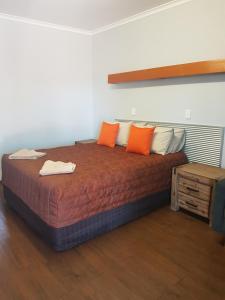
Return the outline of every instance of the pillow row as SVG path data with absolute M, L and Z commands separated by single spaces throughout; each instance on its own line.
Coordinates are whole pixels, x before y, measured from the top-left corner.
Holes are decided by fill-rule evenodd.
M 176 128 L 154 127 L 150 124 L 143 122 L 136 123 L 128 122 L 117 122 L 111 123 L 107 122 L 103 122 L 98 140 L 98 144 L 105 145 L 113 148 L 116 144 L 122 146 L 127 146 L 127 151 L 132 152 L 140 153 L 146 155 L 148 155 L 150 152 L 164 155 L 170 153 L 174 153 L 179 151 L 183 148 L 185 141 L 185 133 L 184 129 Z
M 110 147 L 114 147 L 117 139 L 122 143 L 127 142 L 126 152 L 132 152 L 137 153 L 145 155 L 149 155 L 152 143 L 154 131 L 155 127 L 145 127 L 141 128 L 134 125 L 130 124 L 128 132 L 127 127 L 121 126 L 122 130 L 120 135 L 119 133 L 120 127 L 120 123 L 111 123 L 103 122 L 100 133 L 97 143 L 101 145 L 109 146 Z M 128 133 L 129 137 L 125 134 Z
M 154 133 L 152 145 L 151 152 L 163 155 L 171 153 L 175 153 L 181 151 L 183 148 L 185 144 L 185 130 L 182 128 L 174 128 L 160 127 L 156 127 L 154 131 Z M 138 122 L 140 123 L 135 123 L 136 126 L 141 127 L 155 127 L 151 124 L 144 122 Z M 120 122 L 120 124 L 123 123 L 130 124 L 133 122 Z M 126 134 L 129 136 L 129 128 Z M 123 145 L 124 144 L 116 143 L 119 145 Z M 120 136 L 120 132 L 119 130 L 119 134 Z M 123 134 L 125 134 L 124 131 Z

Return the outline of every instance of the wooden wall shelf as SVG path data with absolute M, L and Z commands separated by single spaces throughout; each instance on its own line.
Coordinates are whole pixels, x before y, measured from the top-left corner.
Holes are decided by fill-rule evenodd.
M 127 72 L 112 74 L 108 74 L 108 84 L 114 84 L 136 81 L 151 80 L 171 78 L 180 77 L 185 77 L 199 75 L 225 73 L 225 59 L 220 60 L 215 60 L 195 62 L 183 64 L 174 65 L 161 67 Z

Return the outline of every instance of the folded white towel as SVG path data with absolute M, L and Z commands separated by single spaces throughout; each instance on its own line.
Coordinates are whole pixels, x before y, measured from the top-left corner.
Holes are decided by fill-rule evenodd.
M 70 162 L 66 163 L 60 161 L 56 161 L 46 160 L 44 164 L 39 172 L 40 175 L 44 176 L 49 175 L 64 174 L 73 173 L 76 167 L 76 164 Z
M 47 154 L 43 152 L 38 152 L 34 150 L 26 149 L 22 149 L 18 151 L 10 155 L 9 154 L 9 159 L 36 159 L 44 156 L 45 155 Z

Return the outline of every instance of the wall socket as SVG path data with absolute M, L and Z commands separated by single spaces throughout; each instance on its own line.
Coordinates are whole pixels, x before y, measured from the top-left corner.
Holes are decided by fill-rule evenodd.
M 136 109 L 137 108 L 133 107 L 131 109 L 131 115 L 134 116 L 136 115 Z
M 191 120 L 191 110 L 190 109 L 186 109 L 185 112 L 185 120 Z

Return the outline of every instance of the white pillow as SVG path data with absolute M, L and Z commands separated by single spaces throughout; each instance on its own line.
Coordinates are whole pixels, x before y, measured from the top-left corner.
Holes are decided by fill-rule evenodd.
M 168 150 L 168 153 L 175 153 L 181 151 L 184 146 L 185 142 L 185 130 L 181 128 L 174 128 L 174 134 L 173 139 Z
M 116 144 L 121 146 L 125 146 L 127 145 L 130 131 L 130 129 L 132 122 L 119 122 L 119 130 L 116 141 Z
M 184 132 L 184 133 L 180 141 L 180 143 L 176 150 L 176 152 L 178 152 L 182 150 L 184 148 L 186 139 L 185 133 L 185 129 Z
M 173 138 L 174 133 L 173 128 L 161 127 L 156 127 L 154 133 L 152 145 L 151 152 L 159 154 L 164 155 L 168 153 L 168 149 Z M 150 127 L 150 126 L 151 125 L 147 126 Z

